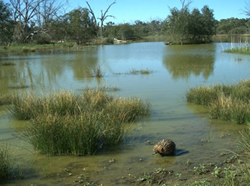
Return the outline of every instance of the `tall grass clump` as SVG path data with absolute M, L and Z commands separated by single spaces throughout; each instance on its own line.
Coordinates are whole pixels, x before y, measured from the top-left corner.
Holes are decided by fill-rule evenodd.
M 250 156 L 250 126 L 247 127 L 249 128 L 246 128 L 241 131 L 240 132 L 241 137 L 240 138 L 240 142 L 246 152 L 247 152 L 248 156 Z
M 8 146 L 6 145 L 1 145 L 0 148 L 0 183 L 6 180 L 10 176 L 11 170 L 11 163 Z
M 247 81 L 242 81 L 235 85 L 222 85 L 218 84 L 210 87 L 203 87 L 203 86 L 195 88 L 190 88 L 186 95 L 187 102 L 191 102 L 197 104 L 208 106 L 210 111 L 211 118 L 216 119 L 220 119 L 234 122 L 240 124 L 246 124 L 250 122 L 250 80 L 245 80 Z
M 123 98 L 116 98 L 113 96 L 109 95 L 102 90 L 92 90 L 88 89 L 79 95 L 74 95 L 73 93 L 63 92 L 49 96 L 37 97 L 33 95 L 15 96 L 12 107 L 10 109 L 14 116 L 20 119 L 29 119 L 30 121 L 26 129 L 21 134 L 27 139 L 38 149 L 42 152 L 48 154 L 78 154 L 82 155 L 86 154 L 91 155 L 101 150 L 117 145 L 121 142 L 126 131 L 126 123 L 136 122 L 140 117 L 149 115 L 149 104 L 136 98 L 131 98 L 127 99 Z

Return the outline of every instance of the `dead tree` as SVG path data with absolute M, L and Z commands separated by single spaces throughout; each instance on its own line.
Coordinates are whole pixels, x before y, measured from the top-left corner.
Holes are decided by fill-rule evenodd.
M 103 37 L 104 21 L 109 17 L 116 18 L 112 15 L 107 15 L 108 12 L 112 5 L 113 5 L 117 2 L 115 0 L 114 2 L 110 4 L 104 13 L 103 14 L 103 10 L 101 10 L 101 17 L 99 18 L 96 18 L 99 19 L 100 21 L 100 35 L 101 39 Z M 97 23 L 95 14 L 94 13 L 91 7 L 88 2 L 86 2 L 89 8 L 89 11 L 95 20 L 96 25 L 99 26 L 99 24 L 97 24 Z

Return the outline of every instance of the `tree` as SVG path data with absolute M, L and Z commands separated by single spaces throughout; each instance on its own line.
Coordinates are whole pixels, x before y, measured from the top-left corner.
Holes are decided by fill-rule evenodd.
M 113 15 L 107 15 L 108 12 L 112 5 L 113 5 L 117 2 L 113 1 L 115 2 L 111 3 L 105 11 L 104 14 L 102 10 L 101 11 L 101 16 L 100 18 L 96 18 L 99 19 L 100 21 L 100 35 L 101 39 L 103 37 L 104 21 L 109 17 L 115 18 L 114 17 Z M 95 19 L 95 23 L 97 24 L 97 23 L 95 15 L 91 7 L 88 2 L 86 2 L 89 8 L 89 12 L 91 13 L 93 18 Z
M 248 1 L 250 0 L 246 1 L 246 3 L 245 7 L 243 11 L 249 18 L 250 16 L 250 1 Z
M 91 39 L 97 35 L 97 28 L 94 20 L 87 8 L 80 8 L 73 10 L 66 15 L 67 17 L 67 21 L 68 27 L 67 29 L 69 34 L 71 38 L 72 39 L 76 40 L 77 44 L 84 43 Z
M 0 43 L 8 45 L 11 41 L 12 40 L 13 28 L 13 22 L 11 18 L 11 11 L 8 4 L 6 4 L 1 0 L 0 3 Z
M 168 23 L 168 28 L 167 28 L 170 35 L 174 41 L 178 41 L 182 44 L 184 43 L 182 42 L 188 38 L 186 38 L 188 35 L 188 25 L 189 19 L 188 21 L 189 12 L 188 7 L 185 7 L 180 10 L 179 10 L 176 8 L 172 8 L 170 11 L 171 15 L 169 15 L 167 19 Z
M 213 10 L 209 9 L 208 6 L 204 6 L 201 11 L 201 13 L 198 9 L 194 9 L 190 12 L 189 8 L 188 7 L 190 3 L 186 4 L 185 5 L 185 0 L 182 0 L 182 8 L 179 10 L 175 8 L 170 9 L 170 13 L 172 14 L 167 17 L 167 29 L 173 41 L 174 42 L 183 44 L 184 42 L 191 43 L 197 43 L 210 42 L 211 40 L 211 36 L 215 34 L 216 32 L 216 20 L 214 19 Z
M 48 24 L 51 20 L 56 14 L 62 6 L 61 2 L 57 5 L 56 0 L 10 0 L 10 3 L 12 7 L 13 11 L 13 18 L 15 22 L 15 30 L 14 37 L 17 43 L 18 42 L 27 42 L 36 34 L 43 32 L 43 33 L 47 32 L 48 26 Z

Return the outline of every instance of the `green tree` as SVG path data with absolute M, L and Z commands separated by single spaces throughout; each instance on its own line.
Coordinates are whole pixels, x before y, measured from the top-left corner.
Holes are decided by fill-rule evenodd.
M 13 33 L 13 20 L 11 18 L 11 11 L 8 5 L 9 4 L 5 4 L 2 0 L 0 2 L 0 43 L 3 44 L 7 45 L 11 42 Z
M 97 33 L 98 29 L 92 17 L 87 8 L 79 8 L 74 10 L 73 10 L 67 15 L 68 33 L 70 35 L 70 39 L 73 39 L 78 43 L 76 44 L 85 43 L 89 40 L 97 36 Z
M 182 44 L 185 43 L 197 43 L 210 42 L 211 40 L 211 36 L 215 34 L 216 29 L 216 20 L 214 19 L 213 10 L 209 9 L 208 6 L 204 6 L 201 11 L 201 13 L 198 9 L 194 9 L 190 12 L 189 8 L 189 4 L 184 4 L 185 1 L 183 1 L 182 7 L 180 10 L 176 8 L 169 9 L 171 14 L 167 17 L 167 30 L 173 41 L 173 42 Z
M 119 29 L 120 28 L 117 34 L 118 39 L 127 40 L 133 40 L 135 39 L 135 35 L 134 31 L 131 26 L 131 24 L 130 26 L 127 22 L 126 24 L 119 25 Z

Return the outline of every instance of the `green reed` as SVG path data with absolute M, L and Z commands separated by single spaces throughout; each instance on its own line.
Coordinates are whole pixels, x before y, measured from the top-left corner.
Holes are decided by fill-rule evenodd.
M 202 86 L 195 88 L 190 88 L 186 95 L 187 102 L 191 102 L 197 104 L 204 105 L 209 107 L 211 117 L 214 119 L 219 119 L 231 121 L 240 124 L 246 124 L 250 122 L 250 94 L 250 80 L 245 80 L 247 81 L 242 81 L 235 85 L 222 85 L 218 84 L 210 87 L 206 87 Z
M 126 99 L 124 98 L 115 98 L 101 90 L 92 90 L 86 89 L 81 95 L 74 95 L 73 93 L 61 92 L 50 96 L 38 97 L 29 94 L 22 96 L 14 96 L 13 100 L 13 104 L 10 109 L 14 116 L 20 119 L 30 119 L 30 122 L 27 127 L 21 134 L 26 138 L 38 149 L 42 152 L 48 154 L 78 154 L 82 155 L 86 154 L 90 155 L 115 145 L 119 144 L 122 140 L 126 130 L 125 123 L 137 121 L 140 117 L 149 115 L 149 104 L 135 98 Z

